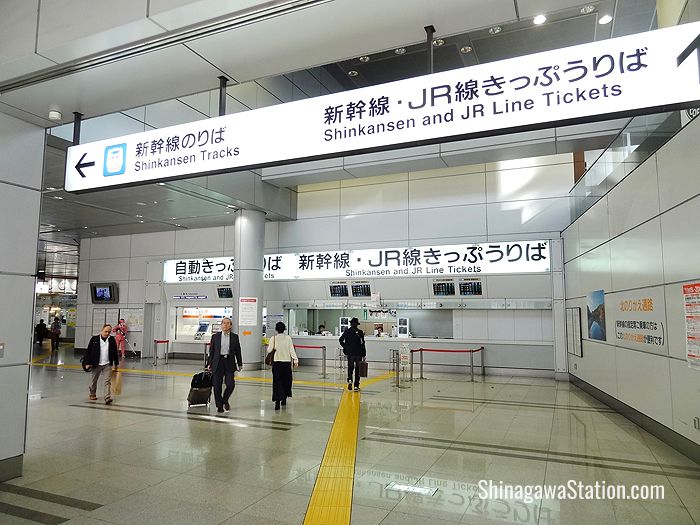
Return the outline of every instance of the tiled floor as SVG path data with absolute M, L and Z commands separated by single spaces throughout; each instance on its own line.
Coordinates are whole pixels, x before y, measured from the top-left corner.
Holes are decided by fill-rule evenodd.
M 343 390 L 332 384 L 343 377 L 333 376 L 324 381 L 314 369 L 296 372 L 294 396 L 285 410 L 275 412 L 270 397 L 269 371 L 245 372 L 237 383 L 230 412 L 221 417 L 206 408 L 186 409 L 189 378 L 199 364 L 182 362 L 153 370 L 149 362 L 127 361 L 125 367 L 144 371 L 124 374 L 123 392 L 112 407 L 87 400 L 87 376 L 75 366 L 79 360 L 63 349 L 44 363 L 66 364 L 72 367 L 38 366 L 32 368 L 25 475 L 0 486 L 0 523 L 143 524 L 155 523 L 302 524 Z M 700 466 L 569 384 L 546 379 L 495 376 L 472 384 L 445 377 L 416 383 L 397 391 L 387 379 L 366 386 L 361 395 L 351 524 L 517 523 L 522 524 L 635 523 L 700 524 Z M 482 499 L 479 494 L 479 480 L 519 484 L 562 484 L 572 479 L 587 483 L 664 485 L 665 499 L 647 502 L 626 500 L 578 501 L 555 499 Z M 433 497 L 384 488 L 390 481 L 439 489 Z

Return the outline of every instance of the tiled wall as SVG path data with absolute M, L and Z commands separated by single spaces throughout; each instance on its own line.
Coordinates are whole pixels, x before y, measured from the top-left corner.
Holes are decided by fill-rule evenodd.
M 563 233 L 567 306 L 580 306 L 585 316 L 587 294 L 593 290 L 605 289 L 607 303 L 613 292 L 638 290 L 650 292 L 661 289 L 665 299 L 664 322 L 668 345 L 663 351 L 645 351 L 610 342 L 611 327 L 608 323 L 608 343 L 584 339 L 582 358 L 570 356 L 570 372 L 614 397 L 694 441 L 700 444 L 700 430 L 693 429 L 693 418 L 700 417 L 700 371 L 689 369 L 685 357 L 685 334 L 682 283 L 700 281 L 700 237 L 697 226 L 700 222 L 700 179 L 697 174 L 700 163 L 700 120 L 696 119 L 628 176 Z M 605 308 L 615 308 L 614 300 Z M 581 326 L 587 326 L 585 317 Z
M 0 341 L 4 346 L 4 350 L 0 350 L 0 395 L 3 401 L 0 405 L 0 460 L 21 455 L 24 449 L 28 378 L 29 368 L 27 364 L 31 357 L 33 333 L 33 308 L 40 206 L 44 139 L 44 130 L 8 116 L 0 114 L 0 183 L 0 272 Z
M 568 192 L 574 179 L 571 154 L 479 165 L 339 181 L 298 187 L 298 217 L 296 221 L 266 223 L 265 253 L 280 253 L 301 250 L 400 246 L 533 239 L 559 239 L 559 233 L 569 222 Z M 121 308 L 143 306 L 146 262 L 188 255 L 200 257 L 232 255 L 233 227 L 226 227 L 133 235 L 85 240 L 81 243 L 76 347 L 84 347 L 91 334 L 92 307 L 89 296 L 89 281 L 117 281 L 120 285 Z M 499 324 L 508 328 L 494 338 L 500 341 L 552 342 L 554 338 L 552 311 L 510 311 L 506 312 L 456 312 L 455 325 L 460 334 L 465 329 L 486 339 L 494 339 L 489 335 Z M 550 275 L 543 286 L 541 276 L 524 276 L 508 283 L 507 297 L 530 297 L 534 288 L 538 297 L 553 297 Z M 551 345 L 536 348 L 535 368 L 553 369 L 554 360 Z M 131 341 L 141 345 L 140 334 L 132 334 Z M 482 313 L 486 323 L 479 324 Z

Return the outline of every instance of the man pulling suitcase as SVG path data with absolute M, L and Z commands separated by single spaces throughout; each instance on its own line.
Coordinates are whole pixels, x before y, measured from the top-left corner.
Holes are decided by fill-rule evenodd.
M 231 318 L 224 318 L 221 323 L 222 331 L 213 335 L 211 340 L 209 357 L 207 368 L 212 374 L 215 401 L 218 414 L 230 410 L 229 399 L 235 388 L 234 373 L 242 369 L 242 363 L 241 348 L 238 335 L 231 331 L 232 323 Z M 226 387 L 222 394 L 221 392 L 224 382 Z

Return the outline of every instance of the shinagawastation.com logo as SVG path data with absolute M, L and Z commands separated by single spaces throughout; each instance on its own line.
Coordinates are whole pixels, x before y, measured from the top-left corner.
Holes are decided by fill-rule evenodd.
M 661 485 L 630 485 L 610 484 L 604 481 L 588 484 L 575 480 L 568 480 L 565 484 L 555 485 L 527 485 L 507 484 L 500 481 L 495 483 L 491 480 L 480 480 L 478 484 L 478 498 L 485 500 L 517 500 L 528 504 L 542 499 L 549 500 L 663 500 L 665 496 L 665 487 Z

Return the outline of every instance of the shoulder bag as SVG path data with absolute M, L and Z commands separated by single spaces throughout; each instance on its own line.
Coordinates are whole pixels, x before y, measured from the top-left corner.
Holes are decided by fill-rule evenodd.
M 274 362 L 274 355 L 276 351 L 275 347 L 275 343 L 273 342 L 273 349 L 265 356 L 265 364 L 269 366 L 272 366 Z M 273 341 L 274 341 L 275 340 L 275 336 L 272 337 Z

